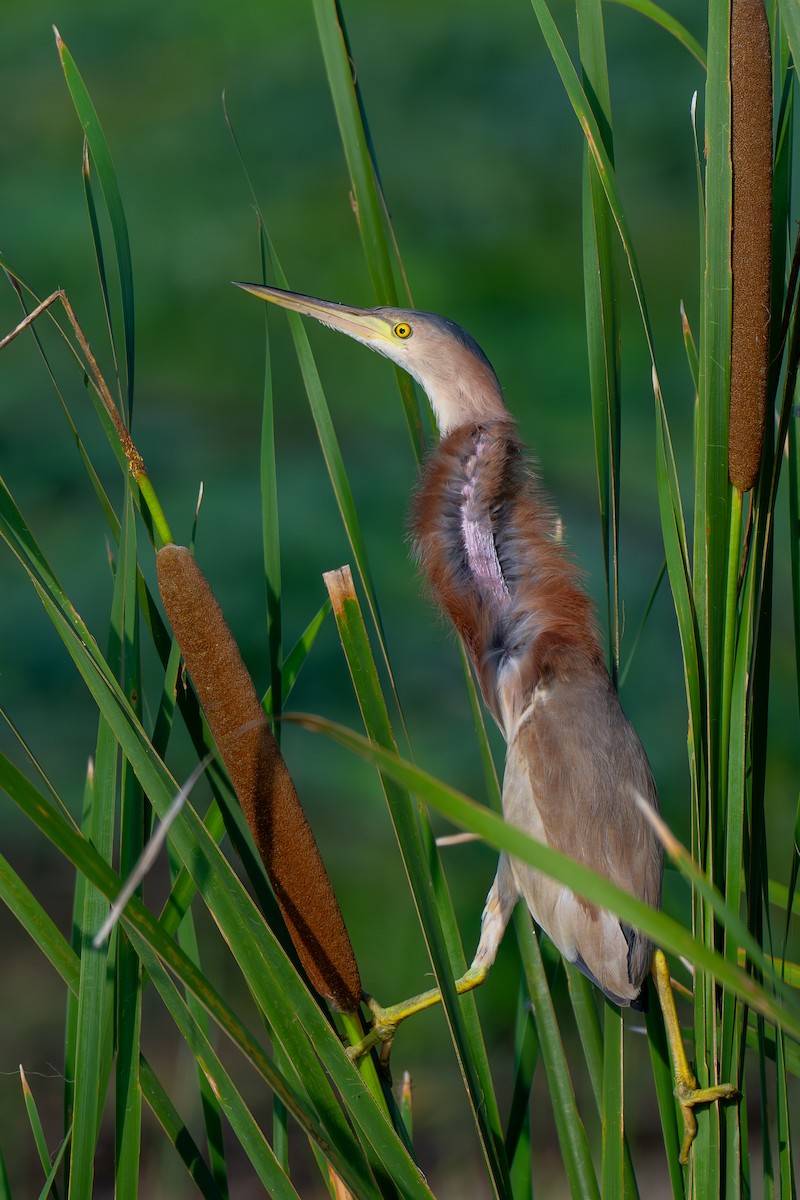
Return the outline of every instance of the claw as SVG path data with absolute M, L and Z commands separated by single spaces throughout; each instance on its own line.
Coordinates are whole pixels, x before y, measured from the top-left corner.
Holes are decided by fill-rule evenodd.
M 682 1166 L 687 1164 L 691 1147 L 697 1132 L 697 1123 L 693 1110 L 696 1105 L 740 1098 L 741 1092 L 732 1084 L 726 1083 L 704 1088 L 698 1087 L 695 1078 L 690 1074 L 688 1079 L 676 1079 L 674 1094 L 680 1106 L 684 1124 L 684 1137 L 679 1159 Z
M 738 1098 L 741 1094 L 734 1084 L 726 1083 L 700 1088 L 689 1065 L 678 1019 L 667 961 L 662 951 L 656 950 L 653 957 L 652 971 L 662 1011 L 673 1060 L 673 1069 L 675 1081 L 674 1094 L 680 1105 L 684 1126 L 684 1137 L 679 1158 L 681 1164 L 686 1165 L 697 1130 L 697 1123 L 693 1110 L 696 1105 Z
M 401 1003 L 385 1008 L 381 1007 L 373 997 L 365 994 L 364 1000 L 372 1015 L 373 1020 L 369 1032 L 358 1042 L 346 1049 L 347 1056 L 354 1062 L 378 1045 L 382 1045 L 381 1060 L 386 1066 L 397 1026 L 408 1017 L 441 1002 L 440 989 L 432 989 Z M 483 983 L 488 973 L 487 966 L 473 966 L 454 984 L 459 995 L 473 989 Z
M 384 1009 L 375 1001 L 374 997 L 366 996 L 365 1001 L 373 1017 L 371 1028 L 367 1034 L 358 1042 L 351 1046 L 346 1048 L 346 1052 L 351 1061 L 355 1062 L 365 1054 L 379 1044 L 386 1047 L 385 1055 L 387 1059 L 397 1026 L 404 1017 L 393 1016 L 395 1009 Z M 385 1058 L 382 1051 L 381 1059 Z

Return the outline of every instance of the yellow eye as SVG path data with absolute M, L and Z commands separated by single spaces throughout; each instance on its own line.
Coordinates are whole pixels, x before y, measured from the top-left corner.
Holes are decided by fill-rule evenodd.
M 393 332 L 399 339 L 406 339 L 411 335 L 412 330 L 409 324 L 402 322 L 394 326 Z

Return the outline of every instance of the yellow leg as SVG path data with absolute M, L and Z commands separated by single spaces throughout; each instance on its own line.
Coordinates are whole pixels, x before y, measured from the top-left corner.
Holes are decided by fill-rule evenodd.
M 687 1163 L 691 1147 L 697 1132 L 697 1124 L 693 1111 L 696 1105 L 740 1097 L 740 1093 L 734 1085 L 727 1083 L 700 1089 L 690 1067 L 678 1019 L 667 961 L 662 951 L 656 950 L 653 957 L 652 970 L 671 1050 L 675 1083 L 675 1095 L 680 1105 L 684 1124 L 684 1137 L 680 1157 L 681 1164 Z
M 371 996 L 365 998 L 373 1017 L 373 1022 L 370 1031 L 356 1044 L 347 1048 L 347 1054 L 354 1062 L 380 1043 L 389 1049 L 398 1025 L 408 1017 L 435 1005 L 441 1001 L 441 994 L 438 988 L 424 992 L 405 1001 L 383 1009 Z M 488 973 L 487 966 L 472 967 L 455 983 L 457 993 L 462 994 L 471 990 L 483 983 Z

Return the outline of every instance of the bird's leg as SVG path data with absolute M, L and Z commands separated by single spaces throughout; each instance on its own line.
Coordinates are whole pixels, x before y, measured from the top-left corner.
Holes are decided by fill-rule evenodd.
M 681 1164 L 687 1163 L 691 1147 L 697 1132 L 697 1123 L 693 1110 L 696 1105 L 714 1102 L 720 1100 L 737 1098 L 740 1094 L 734 1085 L 726 1083 L 704 1088 L 698 1087 L 697 1080 L 690 1067 L 678 1018 L 667 961 L 661 950 L 656 950 L 653 955 L 652 972 L 671 1050 L 675 1083 L 675 1094 L 680 1106 L 684 1124 L 684 1136 L 680 1157 Z
M 501 940 L 518 897 L 506 856 L 502 854 L 496 877 L 488 896 L 482 917 L 480 941 L 471 966 L 455 983 L 456 992 L 460 995 L 472 990 L 484 982 L 493 963 Z M 358 1043 L 347 1048 L 347 1055 L 354 1061 L 379 1044 L 384 1047 L 381 1053 L 382 1060 L 386 1061 L 398 1025 L 407 1018 L 441 1002 L 441 991 L 435 987 L 395 1005 L 383 1008 L 370 996 L 364 997 L 374 1020 L 369 1031 Z
M 391 1006 L 383 1008 L 372 996 L 365 996 L 365 1001 L 373 1017 L 372 1025 L 368 1033 L 356 1044 L 347 1048 L 347 1054 L 354 1061 L 379 1044 L 390 1048 L 398 1025 L 407 1018 L 416 1014 L 441 1002 L 441 993 L 438 988 L 434 988 Z M 456 993 L 462 994 L 471 990 L 483 983 L 488 973 L 488 967 L 477 967 L 473 964 L 455 983 Z M 389 1056 L 382 1053 L 382 1059 Z

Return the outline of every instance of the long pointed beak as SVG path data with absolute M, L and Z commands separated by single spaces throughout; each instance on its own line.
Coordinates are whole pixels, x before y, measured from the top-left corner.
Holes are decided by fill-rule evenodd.
M 351 307 L 268 286 L 239 282 L 234 285 L 265 300 L 295 312 L 312 317 L 331 328 L 365 343 L 379 343 L 388 341 L 391 335 L 391 323 L 371 310 Z

